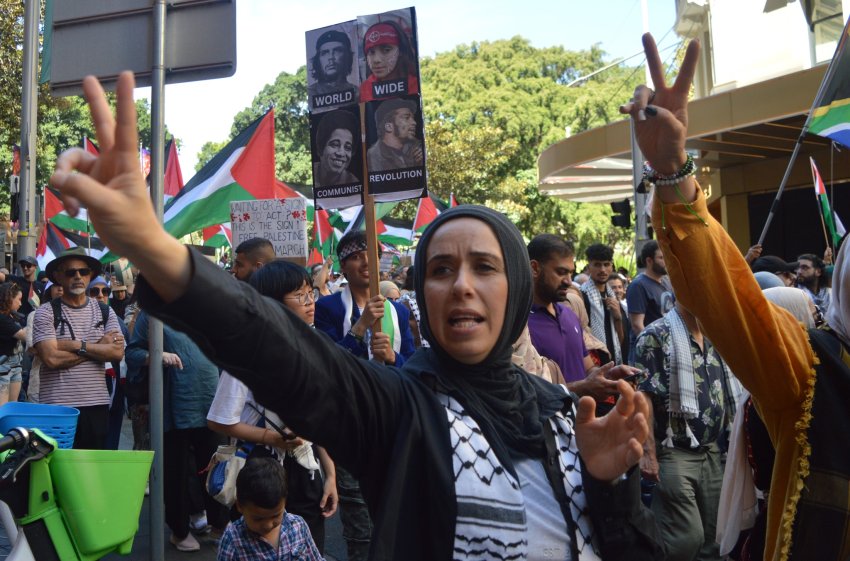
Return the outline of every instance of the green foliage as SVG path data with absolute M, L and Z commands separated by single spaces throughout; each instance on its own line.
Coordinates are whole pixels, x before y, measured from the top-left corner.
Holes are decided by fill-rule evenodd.
M 19 0 L 0 0 L 0 183 L 5 185 L 12 170 L 12 146 L 21 142 L 22 54 L 24 4 Z M 61 152 L 69 148 L 82 145 L 83 137 L 88 137 L 96 142 L 93 127 L 85 101 L 80 97 L 69 97 L 55 98 L 50 95 L 49 84 L 42 84 L 38 86 L 35 183 L 39 191 L 46 184 L 55 167 L 56 159 Z M 147 101 L 143 99 L 136 102 L 139 119 L 139 134 L 145 146 L 150 146 L 151 130 L 150 108 Z M 0 191 L 0 214 L 8 213 L 9 191 L 3 187 Z M 114 95 L 109 95 L 110 102 L 114 102 Z
M 218 142 L 212 141 L 208 141 L 202 146 L 200 151 L 197 155 L 197 162 L 195 166 L 195 172 L 199 171 L 219 152 L 226 146 L 227 141 Z

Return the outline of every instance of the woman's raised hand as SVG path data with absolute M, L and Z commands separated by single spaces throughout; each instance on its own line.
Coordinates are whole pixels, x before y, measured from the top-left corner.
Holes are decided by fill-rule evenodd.
M 100 83 L 90 75 L 83 80 L 83 88 L 95 128 L 100 150 L 100 155 L 93 155 L 79 148 L 70 149 L 61 154 L 50 182 L 60 193 L 68 213 L 76 216 L 81 204 L 87 208 L 89 217 L 97 233 L 111 251 L 126 257 L 144 272 L 147 280 L 165 301 L 172 301 L 183 293 L 188 283 L 190 272 L 189 254 L 179 242 L 165 232 L 156 217 L 138 162 L 138 140 L 136 111 L 133 98 L 134 78 L 132 72 L 122 72 L 117 81 L 117 118 L 113 116 Z
M 688 46 L 687 51 L 674 84 L 668 87 L 665 82 L 663 65 L 654 40 L 650 33 L 643 35 L 643 42 L 648 66 L 655 90 L 645 85 L 638 86 L 635 90 L 633 99 L 620 107 L 620 112 L 631 115 L 635 123 L 635 132 L 638 144 L 645 157 L 656 171 L 665 175 L 676 173 L 686 161 L 685 144 L 688 122 L 688 114 L 687 110 L 688 98 L 699 55 L 699 42 L 693 39 Z

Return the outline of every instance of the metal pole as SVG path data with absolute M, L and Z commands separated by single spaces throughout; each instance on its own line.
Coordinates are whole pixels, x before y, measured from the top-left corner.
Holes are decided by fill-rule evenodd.
M 638 269 L 644 268 L 645 264 L 640 262 L 639 256 L 643 247 L 649 240 L 646 210 L 647 193 L 639 192 L 636 186 L 642 181 L 643 175 L 643 156 L 637 143 L 635 133 L 634 122 L 630 119 L 630 131 L 632 155 L 633 174 L 635 217 L 635 259 Z
M 163 455 L 164 445 L 163 420 L 163 371 L 162 364 L 163 342 L 163 324 L 152 317 L 149 326 L 149 351 L 150 431 L 152 447 L 155 453 L 150 486 L 150 559 L 165 559 L 165 544 L 164 495 L 163 479 L 164 469 Z M 151 111 L 152 123 L 151 184 L 151 194 L 158 219 L 162 223 L 163 215 L 164 150 L 164 113 L 166 0 L 155 0 L 153 5 L 154 33 L 154 53 L 152 70 Z
M 778 208 L 793 167 L 805 137 L 811 113 L 810 111 L 809 116 L 794 147 L 790 160 L 787 166 L 776 196 L 772 204 L 764 226 L 758 241 L 758 245 L 763 245 L 769 227 Z
M 758 241 L 758 245 L 763 245 L 764 240 L 775 213 L 779 205 L 792 169 L 806 135 L 815 110 L 821 103 L 827 87 L 831 82 L 839 66 L 837 61 L 846 46 L 847 35 L 850 30 L 850 18 L 848 18 L 839 42 L 822 81 L 820 85 L 794 148 L 789 162 Z
M 35 201 L 36 137 L 37 127 L 37 101 L 38 93 L 36 79 L 38 48 L 38 28 L 40 16 L 40 0 L 26 0 L 25 5 L 22 93 L 21 128 L 21 143 L 20 158 L 21 162 L 19 208 L 18 254 L 16 260 L 24 256 L 34 256 L 36 241 L 34 223 L 37 219 L 37 211 Z

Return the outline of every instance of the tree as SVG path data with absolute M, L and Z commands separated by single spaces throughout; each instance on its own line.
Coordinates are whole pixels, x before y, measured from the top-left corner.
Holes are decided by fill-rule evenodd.
M 567 84 L 605 65 L 604 52 L 595 45 L 586 51 L 572 52 L 559 47 L 536 49 L 525 39 L 517 37 L 509 40 L 462 45 L 453 50 L 422 61 L 421 68 L 426 116 L 429 177 L 432 188 L 443 197 L 450 191 L 465 193 L 462 201 L 486 204 L 507 213 L 528 239 L 541 232 L 556 233 L 577 241 L 578 247 L 599 241 L 614 243 L 631 234 L 610 227 L 610 211 L 606 205 L 582 205 L 541 194 L 537 187 L 536 158 L 545 147 L 563 137 L 567 129 L 578 132 L 622 118 L 617 110 L 623 95 L 632 92 L 640 77 L 629 67 L 615 67 L 572 88 Z
M 20 143 L 21 132 L 20 128 L 22 88 L 22 55 L 24 6 L 22 0 L 0 0 L 0 182 L 5 183 L 12 170 L 12 146 Z M 54 97 L 50 95 L 49 84 L 38 85 L 35 183 L 39 190 L 46 184 L 55 167 L 56 158 L 64 150 L 74 146 L 81 146 L 83 136 L 94 139 L 94 130 L 85 101 L 80 97 Z M 145 99 L 135 102 L 139 116 L 139 133 L 146 146 L 150 146 L 151 131 L 150 124 L 150 107 Z M 9 212 L 9 194 L 7 189 L 0 189 L 0 214 Z M 114 104 L 114 96 L 109 95 L 110 102 Z
M 199 171 L 219 152 L 226 146 L 227 141 L 217 142 L 213 141 L 209 141 L 203 144 L 200 151 L 197 155 L 197 161 L 195 167 L 195 172 Z

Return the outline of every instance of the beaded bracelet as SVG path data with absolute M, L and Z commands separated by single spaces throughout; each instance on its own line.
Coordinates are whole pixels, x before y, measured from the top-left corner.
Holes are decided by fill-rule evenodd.
M 643 168 L 643 181 L 649 187 L 656 185 L 677 185 L 690 176 L 695 175 L 696 171 L 696 165 L 692 156 L 688 154 L 685 162 L 681 169 L 675 173 L 670 175 L 664 175 L 659 173 L 651 166 L 649 162 L 645 162 Z

